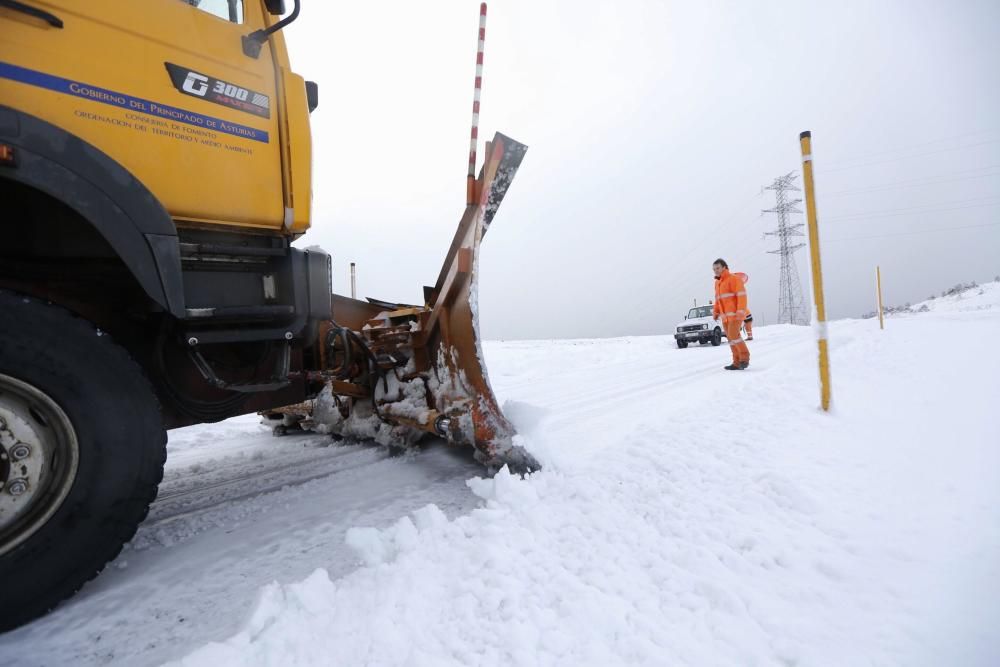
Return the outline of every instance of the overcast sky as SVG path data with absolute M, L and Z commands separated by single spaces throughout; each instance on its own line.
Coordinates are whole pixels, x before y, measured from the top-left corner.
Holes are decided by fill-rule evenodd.
M 759 212 L 774 205 L 773 193 L 760 188 L 786 172 L 801 173 L 798 133 L 812 130 L 825 283 L 830 318 L 853 317 L 873 308 L 873 270 L 880 263 L 887 302 L 919 301 L 960 281 L 993 279 L 1000 268 L 1000 2 L 987 1 L 757 2 L 560 2 L 541 0 L 496 0 L 488 5 L 481 137 L 501 131 L 531 146 L 483 247 L 480 295 L 483 334 L 488 338 L 590 337 L 671 332 L 695 298 L 705 304 L 712 294 L 711 261 L 720 255 L 749 276 L 750 305 L 758 321 L 773 322 L 777 312 L 779 259 L 767 253 L 777 242 L 762 237 L 777 221 Z M 320 84 L 320 107 L 314 114 L 314 225 L 302 244 L 319 244 L 333 254 L 335 291 L 349 294 L 348 264 L 358 262 L 360 295 L 407 302 L 421 301 L 421 285 L 433 283 L 462 210 L 479 3 L 474 1 L 336 3 L 304 0 L 301 18 L 286 31 L 295 71 Z M 811 302 L 807 248 L 796 254 L 804 291 Z

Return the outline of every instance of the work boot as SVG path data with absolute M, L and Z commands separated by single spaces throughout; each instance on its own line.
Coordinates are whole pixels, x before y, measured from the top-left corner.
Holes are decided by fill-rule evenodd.
M 751 341 L 753 340 L 753 336 L 751 335 L 749 335 L 746 339 L 746 340 Z
M 740 370 L 744 370 L 748 368 L 749 366 L 749 361 L 745 361 L 740 363 Z
M 732 370 L 730 371 L 739 370 L 743 370 L 743 366 L 739 364 L 734 363 L 724 367 L 725 370 Z

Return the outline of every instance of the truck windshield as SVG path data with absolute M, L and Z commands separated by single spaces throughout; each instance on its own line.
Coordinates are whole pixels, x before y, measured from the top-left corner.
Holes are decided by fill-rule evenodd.
M 712 306 L 703 306 L 690 309 L 688 315 L 688 319 L 693 319 L 703 317 L 710 317 L 712 314 Z
M 196 8 L 228 21 L 239 24 L 243 23 L 243 0 L 183 0 L 188 4 Z

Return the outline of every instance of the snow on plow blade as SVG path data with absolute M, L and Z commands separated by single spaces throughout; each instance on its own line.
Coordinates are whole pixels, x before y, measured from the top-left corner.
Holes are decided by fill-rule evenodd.
M 477 459 L 494 470 L 507 463 L 512 471 L 524 472 L 540 468 L 536 460 L 522 448 L 513 444 L 514 428 L 504 416 L 490 386 L 484 363 L 478 324 L 477 295 L 479 249 L 528 147 L 499 133 L 487 145 L 486 160 L 475 186 L 473 204 L 467 205 L 434 287 L 424 287 L 424 306 L 416 306 L 334 296 L 332 320 L 321 330 L 320 372 L 308 372 L 309 378 L 327 383 L 316 400 L 265 413 L 282 421 L 279 430 L 295 424 L 348 437 L 372 438 L 389 446 L 406 446 L 430 431 L 454 444 L 474 446 Z
M 487 158 L 477 184 L 477 205 L 467 206 L 434 287 L 425 291 L 425 300 L 431 309 L 417 345 L 431 355 L 439 386 L 433 391 L 437 409 L 444 414 L 457 414 L 460 418 L 448 420 L 449 439 L 459 443 L 473 444 L 486 464 L 504 462 L 517 469 L 537 468 L 538 464 L 523 450 L 513 445 L 514 428 L 504 416 L 490 386 L 484 362 L 478 323 L 478 282 L 480 245 L 526 152 L 527 147 L 498 133 L 488 145 Z

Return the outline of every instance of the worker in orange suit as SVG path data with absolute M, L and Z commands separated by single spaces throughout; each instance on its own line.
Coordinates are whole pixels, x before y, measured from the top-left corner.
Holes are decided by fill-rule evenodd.
M 730 271 L 727 263 L 721 258 L 712 263 L 715 277 L 715 300 L 713 306 L 713 319 L 722 320 L 732 355 L 732 364 L 724 367 L 727 370 L 745 370 L 749 365 L 750 351 L 740 335 L 747 313 L 747 295 L 744 280 Z
M 745 332 L 747 336 L 746 340 L 751 341 L 753 340 L 752 327 L 753 318 L 751 313 L 748 308 L 746 315 L 743 326 Z

